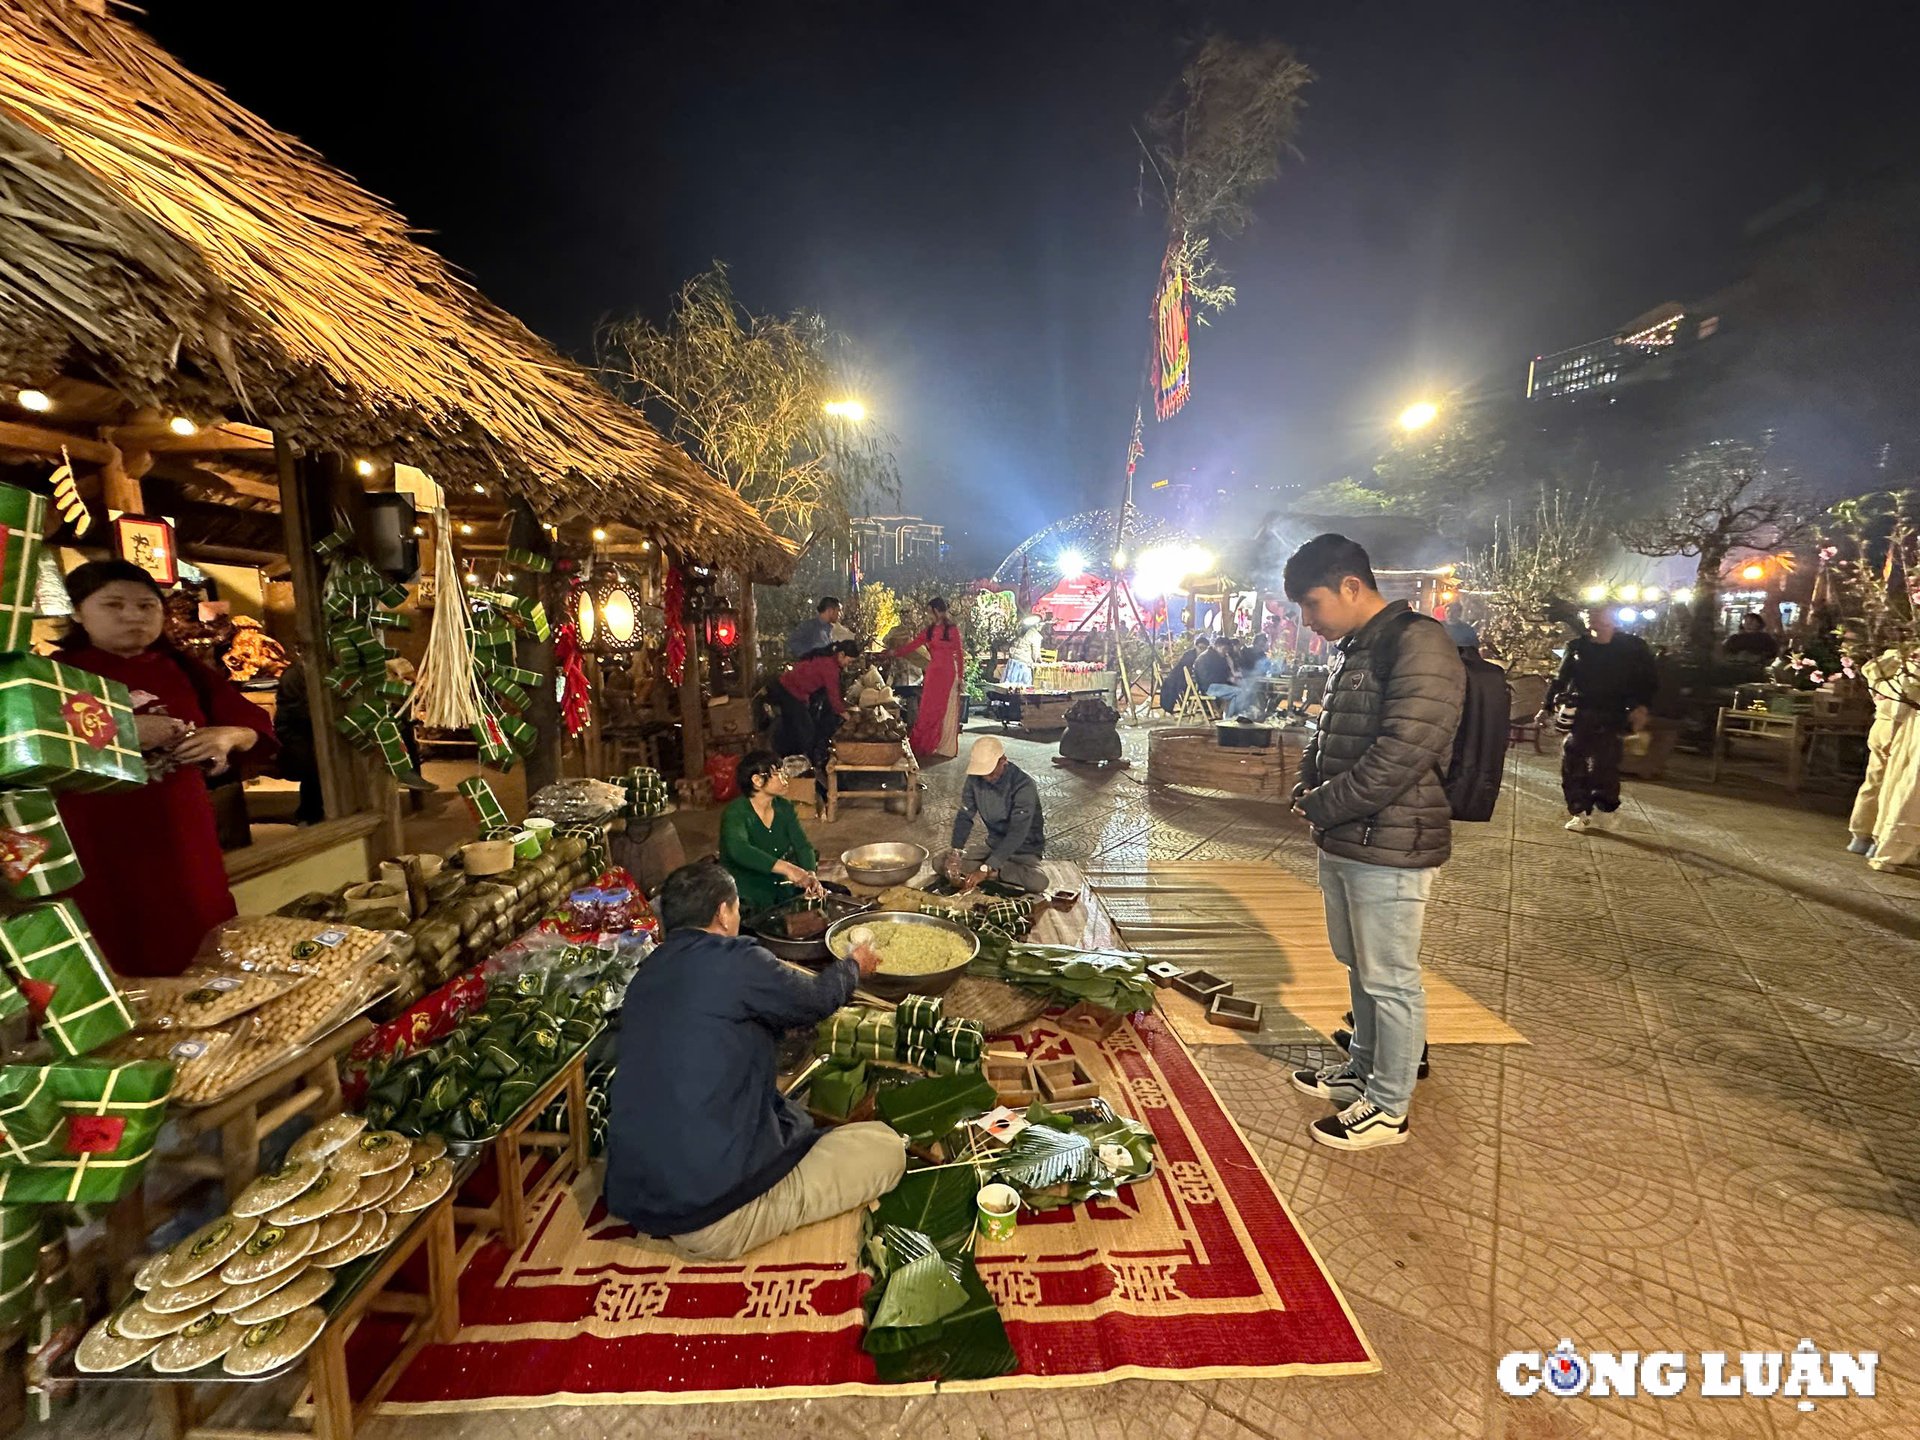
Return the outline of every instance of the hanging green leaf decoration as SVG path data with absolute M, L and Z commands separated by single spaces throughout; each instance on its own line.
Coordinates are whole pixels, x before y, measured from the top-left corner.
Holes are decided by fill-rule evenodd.
M 876 1092 L 876 1107 L 882 1119 L 911 1141 L 924 1144 L 948 1134 L 961 1120 L 992 1110 L 998 1102 L 993 1086 L 978 1072 L 935 1077 Z

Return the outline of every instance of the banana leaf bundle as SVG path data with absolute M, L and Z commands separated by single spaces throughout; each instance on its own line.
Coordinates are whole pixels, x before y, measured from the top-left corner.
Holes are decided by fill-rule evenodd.
M 861 1345 L 873 1358 L 877 1377 L 884 1383 L 994 1378 L 1012 1371 L 1018 1363 L 996 1306 L 977 1274 L 971 1253 L 975 1194 L 981 1179 L 971 1165 L 912 1172 L 867 1215 L 862 1261 L 875 1282 L 863 1299 L 868 1324 Z
M 1110 949 L 1091 950 L 1010 940 L 982 931 L 979 954 L 967 970 L 968 975 L 1000 980 L 1046 995 L 1051 1000 L 1067 1005 L 1083 1001 L 1120 1014 L 1153 1009 L 1155 989 L 1146 973 L 1147 957 L 1137 953 Z

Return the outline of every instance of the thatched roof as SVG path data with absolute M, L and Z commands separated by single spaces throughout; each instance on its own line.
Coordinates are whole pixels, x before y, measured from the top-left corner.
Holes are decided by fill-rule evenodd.
M 753 509 L 576 365 L 564 359 L 410 236 L 403 218 L 319 157 L 181 67 L 132 25 L 63 0 L 0 0 L 0 383 L 36 387 L 61 374 L 87 374 L 169 414 L 247 416 L 306 448 L 381 455 L 418 465 L 453 487 L 504 482 L 549 519 L 584 510 L 654 531 L 695 558 L 782 575 L 791 559 Z

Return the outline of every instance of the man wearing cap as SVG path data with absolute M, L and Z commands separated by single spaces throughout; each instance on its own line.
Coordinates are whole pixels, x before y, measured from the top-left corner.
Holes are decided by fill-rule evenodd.
M 985 735 L 974 742 L 967 761 L 967 777 L 953 828 L 946 870 L 950 877 L 970 889 L 993 877 L 1034 893 L 1046 888 L 1048 882 L 1041 867 L 1044 829 L 1039 793 L 1033 779 L 1007 759 L 1002 741 Z M 985 829 L 984 838 L 968 844 L 977 818 Z

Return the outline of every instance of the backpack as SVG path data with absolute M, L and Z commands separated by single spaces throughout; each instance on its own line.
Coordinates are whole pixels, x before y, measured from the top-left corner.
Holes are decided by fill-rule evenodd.
M 1443 784 L 1454 821 L 1483 822 L 1492 819 L 1503 782 L 1510 727 L 1512 699 L 1504 668 L 1477 655 L 1462 655 L 1466 681 L 1461 714 Z M 1421 616 L 1409 610 L 1394 634 L 1396 656 L 1400 628 Z

